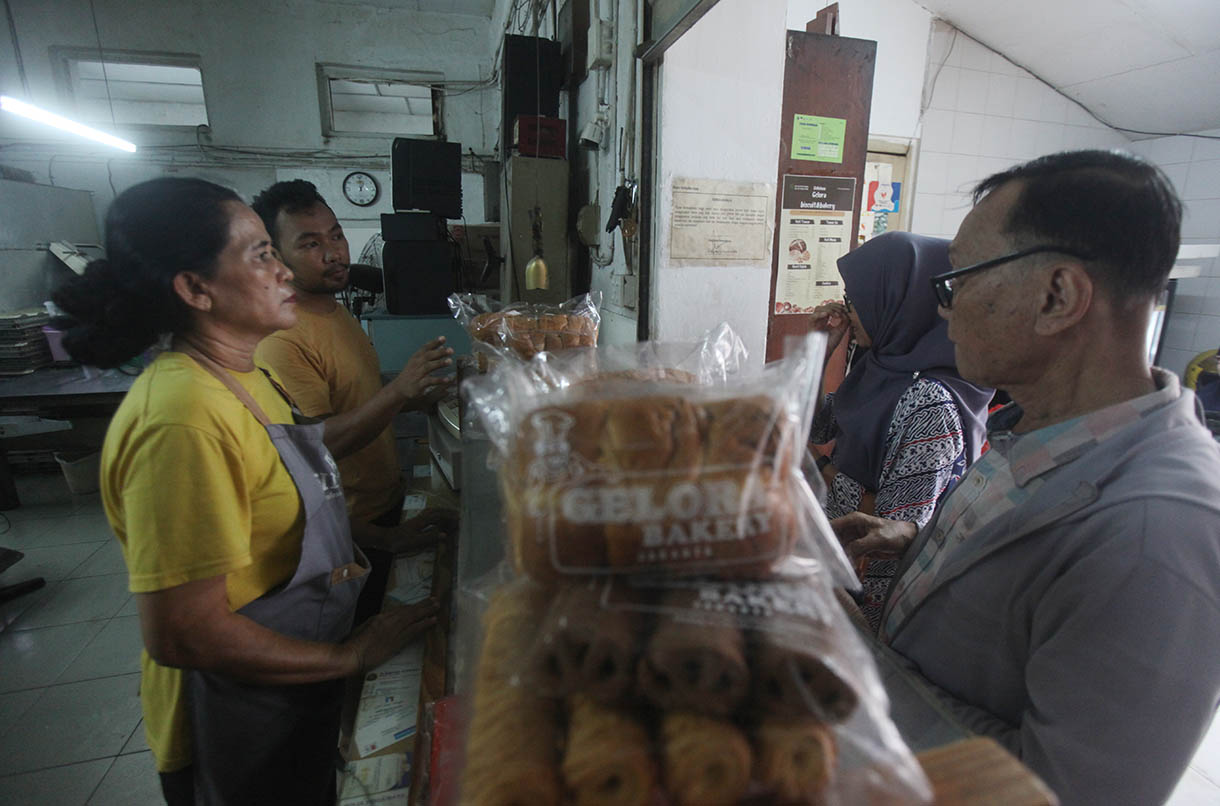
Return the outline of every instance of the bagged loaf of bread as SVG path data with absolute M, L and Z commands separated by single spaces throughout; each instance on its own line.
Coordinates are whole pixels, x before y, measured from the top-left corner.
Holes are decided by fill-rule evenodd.
M 493 441 L 510 555 L 517 570 L 545 584 L 556 584 L 566 576 L 651 573 L 713 574 L 742 579 L 767 579 L 782 571 L 794 557 L 842 565 L 842 577 L 854 579 L 801 468 L 821 361 L 813 355 L 825 343 L 819 335 L 797 345 L 786 358 L 751 374 L 742 372 L 740 342 L 726 327 L 687 349 L 685 358 L 670 346 L 643 343 L 626 348 L 541 355 L 527 363 L 503 364 L 491 375 L 468 379 L 462 391 Z
M 714 571 L 733 576 L 764 577 L 793 550 L 797 537 L 794 509 L 798 504 L 800 479 L 792 473 L 790 453 L 800 427 L 779 403 L 755 396 L 704 401 L 694 386 L 687 395 L 663 394 L 594 398 L 541 406 L 523 418 L 500 477 L 508 532 L 518 569 L 537 580 L 552 581 L 561 575 L 650 572 L 662 569 L 697 573 Z M 767 412 L 751 418 L 745 412 Z
M 474 350 L 481 359 L 481 368 L 486 368 L 488 358 L 498 359 L 510 356 L 526 360 L 541 352 L 596 346 L 600 323 L 600 294 L 584 294 L 557 305 L 518 302 L 503 306 L 483 295 L 469 294 L 452 294 L 448 301 L 453 314 L 466 328 L 471 337 Z

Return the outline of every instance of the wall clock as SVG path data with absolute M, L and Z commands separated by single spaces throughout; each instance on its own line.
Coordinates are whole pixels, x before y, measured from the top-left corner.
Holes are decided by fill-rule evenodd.
M 372 205 L 377 199 L 379 195 L 379 187 L 375 179 L 371 174 L 361 171 L 355 171 L 347 175 L 343 181 L 342 187 L 345 198 L 354 205 L 363 207 Z

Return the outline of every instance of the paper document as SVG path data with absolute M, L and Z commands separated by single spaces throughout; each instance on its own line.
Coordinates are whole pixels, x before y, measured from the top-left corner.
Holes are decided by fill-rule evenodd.
M 417 642 L 404 649 L 388 661 L 366 674 L 355 721 L 354 738 L 359 757 L 364 757 L 415 734 L 422 669 L 423 642 Z
M 393 565 L 390 582 L 385 595 L 394 602 L 405 605 L 412 604 L 428 598 L 431 592 L 436 556 L 435 548 L 396 557 Z
M 340 798 L 345 801 L 356 800 L 363 802 L 370 796 L 398 788 L 408 787 L 410 783 L 410 755 L 406 753 L 396 753 L 387 755 L 353 761 L 347 764 L 341 779 Z

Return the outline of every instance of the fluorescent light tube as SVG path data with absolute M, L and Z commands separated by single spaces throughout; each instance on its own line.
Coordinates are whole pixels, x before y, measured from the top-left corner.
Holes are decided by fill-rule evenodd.
M 94 140 L 133 154 L 138 149 L 135 145 L 125 140 L 62 117 L 8 96 L 0 96 L 0 109 L 49 125 L 85 138 Z

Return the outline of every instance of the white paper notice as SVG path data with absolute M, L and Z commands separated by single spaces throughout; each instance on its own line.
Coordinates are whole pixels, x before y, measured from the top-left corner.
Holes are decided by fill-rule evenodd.
M 358 802 L 365 803 L 367 797 L 397 788 L 407 787 L 410 783 L 410 763 L 408 753 L 395 753 L 389 755 L 357 760 L 348 763 L 341 779 L 340 799 L 348 803 Z
M 415 494 L 409 494 L 405 496 L 402 509 L 405 517 L 409 517 L 419 513 L 426 507 L 427 501 L 425 495 Z
M 429 597 L 431 590 L 436 556 L 435 549 L 428 549 L 413 553 L 395 557 L 390 581 L 391 585 L 386 592 L 386 597 L 404 605 L 413 604 Z
M 674 178 L 672 189 L 670 261 L 678 264 L 717 265 L 731 265 L 765 260 L 769 251 L 774 191 L 772 186 L 764 183 L 747 183 L 711 180 Z
M 851 228 L 855 194 L 855 178 L 785 175 L 782 194 L 775 294 L 775 314 L 809 314 L 824 300 L 842 298 L 842 280 L 837 268 L 837 260 L 849 251 L 853 238 Z
M 385 663 L 366 674 L 355 721 L 354 738 L 359 756 L 364 757 L 415 734 L 422 667 L 423 642 L 416 642 L 407 647 Z

